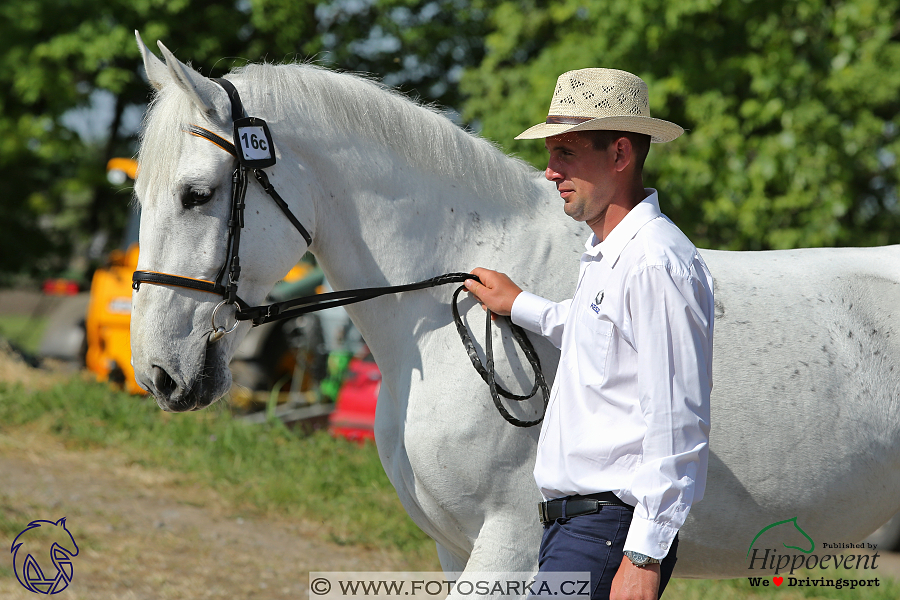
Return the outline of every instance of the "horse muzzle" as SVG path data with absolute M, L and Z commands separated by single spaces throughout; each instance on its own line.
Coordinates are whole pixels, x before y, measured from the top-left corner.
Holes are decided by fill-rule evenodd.
M 155 398 L 160 408 L 168 412 L 182 412 L 201 409 L 210 402 L 203 403 L 199 397 L 193 390 L 193 386 L 189 387 L 176 381 L 162 366 L 154 365 L 151 369 L 149 380 L 146 384 L 146 388 Z
M 138 377 L 138 383 L 154 396 L 159 407 L 168 412 L 182 412 L 199 410 L 213 403 L 227 392 L 231 384 L 230 374 L 218 345 L 207 345 L 201 367 L 189 379 L 179 375 L 174 368 L 155 364 Z

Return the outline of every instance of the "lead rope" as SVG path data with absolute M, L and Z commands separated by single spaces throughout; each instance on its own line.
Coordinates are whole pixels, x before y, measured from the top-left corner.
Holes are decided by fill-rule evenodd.
M 513 336 L 533 370 L 535 378 L 531 392 L 527 395 L 515 395 L 496 383 L 492 339 L 492 313 L 486 309 L 485 359 L 487 364 L 482 363 L 471 337 L 462 321 L 458 308 L 458 296 L 466 287 L 461 285 L 453 294 L 451 308 L 455 325 L 464 347 L 474 368 L 489 387 L 494 405 L 506 421 L 517 427 L 530 427 L 541 423 L 549 401 L 549 389 L 542 372 L 539 357 L 523 329 L 504 316 L 497 316 L 509 326 Z M 465 273 L 449 273 L 416 283 L 394 286 L 348 290 L 308 296 L 277 303 L 238 310 L 235 315 L 236 320 L 250 320 L 255 325 L 291 318 L 329 308 L 355 303 L 389 294 L 426 289 L 446 284 L 463 282 L 468 279 L 480 280 L 476 275 Z M 512 416 L 501 403 L 500 396 L 519 402 L 532 398 L 540 390 L 543 397 L 543 409 L 539 418 L 527 421 Z
M 466 287 L 461 285 L 455 292 L 451 306 L 457 330 L 474 368 L 489 386 L 494 405 L 506 421 L 517 427 L 530 427 L 541 423 L 546 412 L 550 395 L 549 390 L 542 372 L 538 355 L 523 329 L 504 316 L 497 316 L 509 325 L 513 335 L 529 362 L 535 374 L 534 386 L 528 395 L 516 395 L 496 384 L 494 365 L 491 330 L 492 312 L 486 309 L 486 323 L 485 346 L 486 367 L 482 364 L 469 334 L 463 323 L 458 310 L 458 296 Z M 543 407 L 540 418 L 529 421 L 520 420 L 510 414 L 501 403 L 499 396 L 516 401 L 522 401 L 532 398 L 539 390 L 543 393 Z

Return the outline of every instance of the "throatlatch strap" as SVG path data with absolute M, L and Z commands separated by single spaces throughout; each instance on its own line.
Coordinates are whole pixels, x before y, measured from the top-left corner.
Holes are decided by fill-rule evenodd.
M 295 228 L 302 235 L 306 242 L 308 247 L 312 245 L 312 238 L 307 230 L 294 215 L 287 204 L 280 196 L 275 189 L 270 183 L 267 174 L 262 169 L 254 169 L 253 172 L 255 177 L 262 187 L 264 191 L 268 194 Z

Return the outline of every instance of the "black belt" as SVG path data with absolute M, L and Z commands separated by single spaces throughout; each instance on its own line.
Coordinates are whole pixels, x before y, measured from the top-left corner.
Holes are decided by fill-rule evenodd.
M 546 524 L 563 517 L 563 503 L 565 502 L 565 518 L 595 513 L 599 512 L 603 506 L 620 506 L 631 510 L 635 508 L 624 502 L 611 492 L 602 492 L 588 495 L 576 495 L 565 498 L 551 500 L 539 503 L 539 515 L 542 523 Z

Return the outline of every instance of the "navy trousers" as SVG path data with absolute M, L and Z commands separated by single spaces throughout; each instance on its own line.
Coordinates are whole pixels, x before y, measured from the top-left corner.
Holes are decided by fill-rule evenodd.
M 591 572 L 591 600 L 608 600 L 613 579 L 622 561 L 625 541 L 633 515 L 632 510 L 617 506 L 603 506 L 598 513 L 558 519 L 545 525 L 539 556 L 539 573 L 536 579 L 540 579 L 540 573 L 559 572 Z M 675 566 L 678 541 L 677 534 L 668 554 L 661 562 L 661 576 L 659 594 L 661 598 Z

